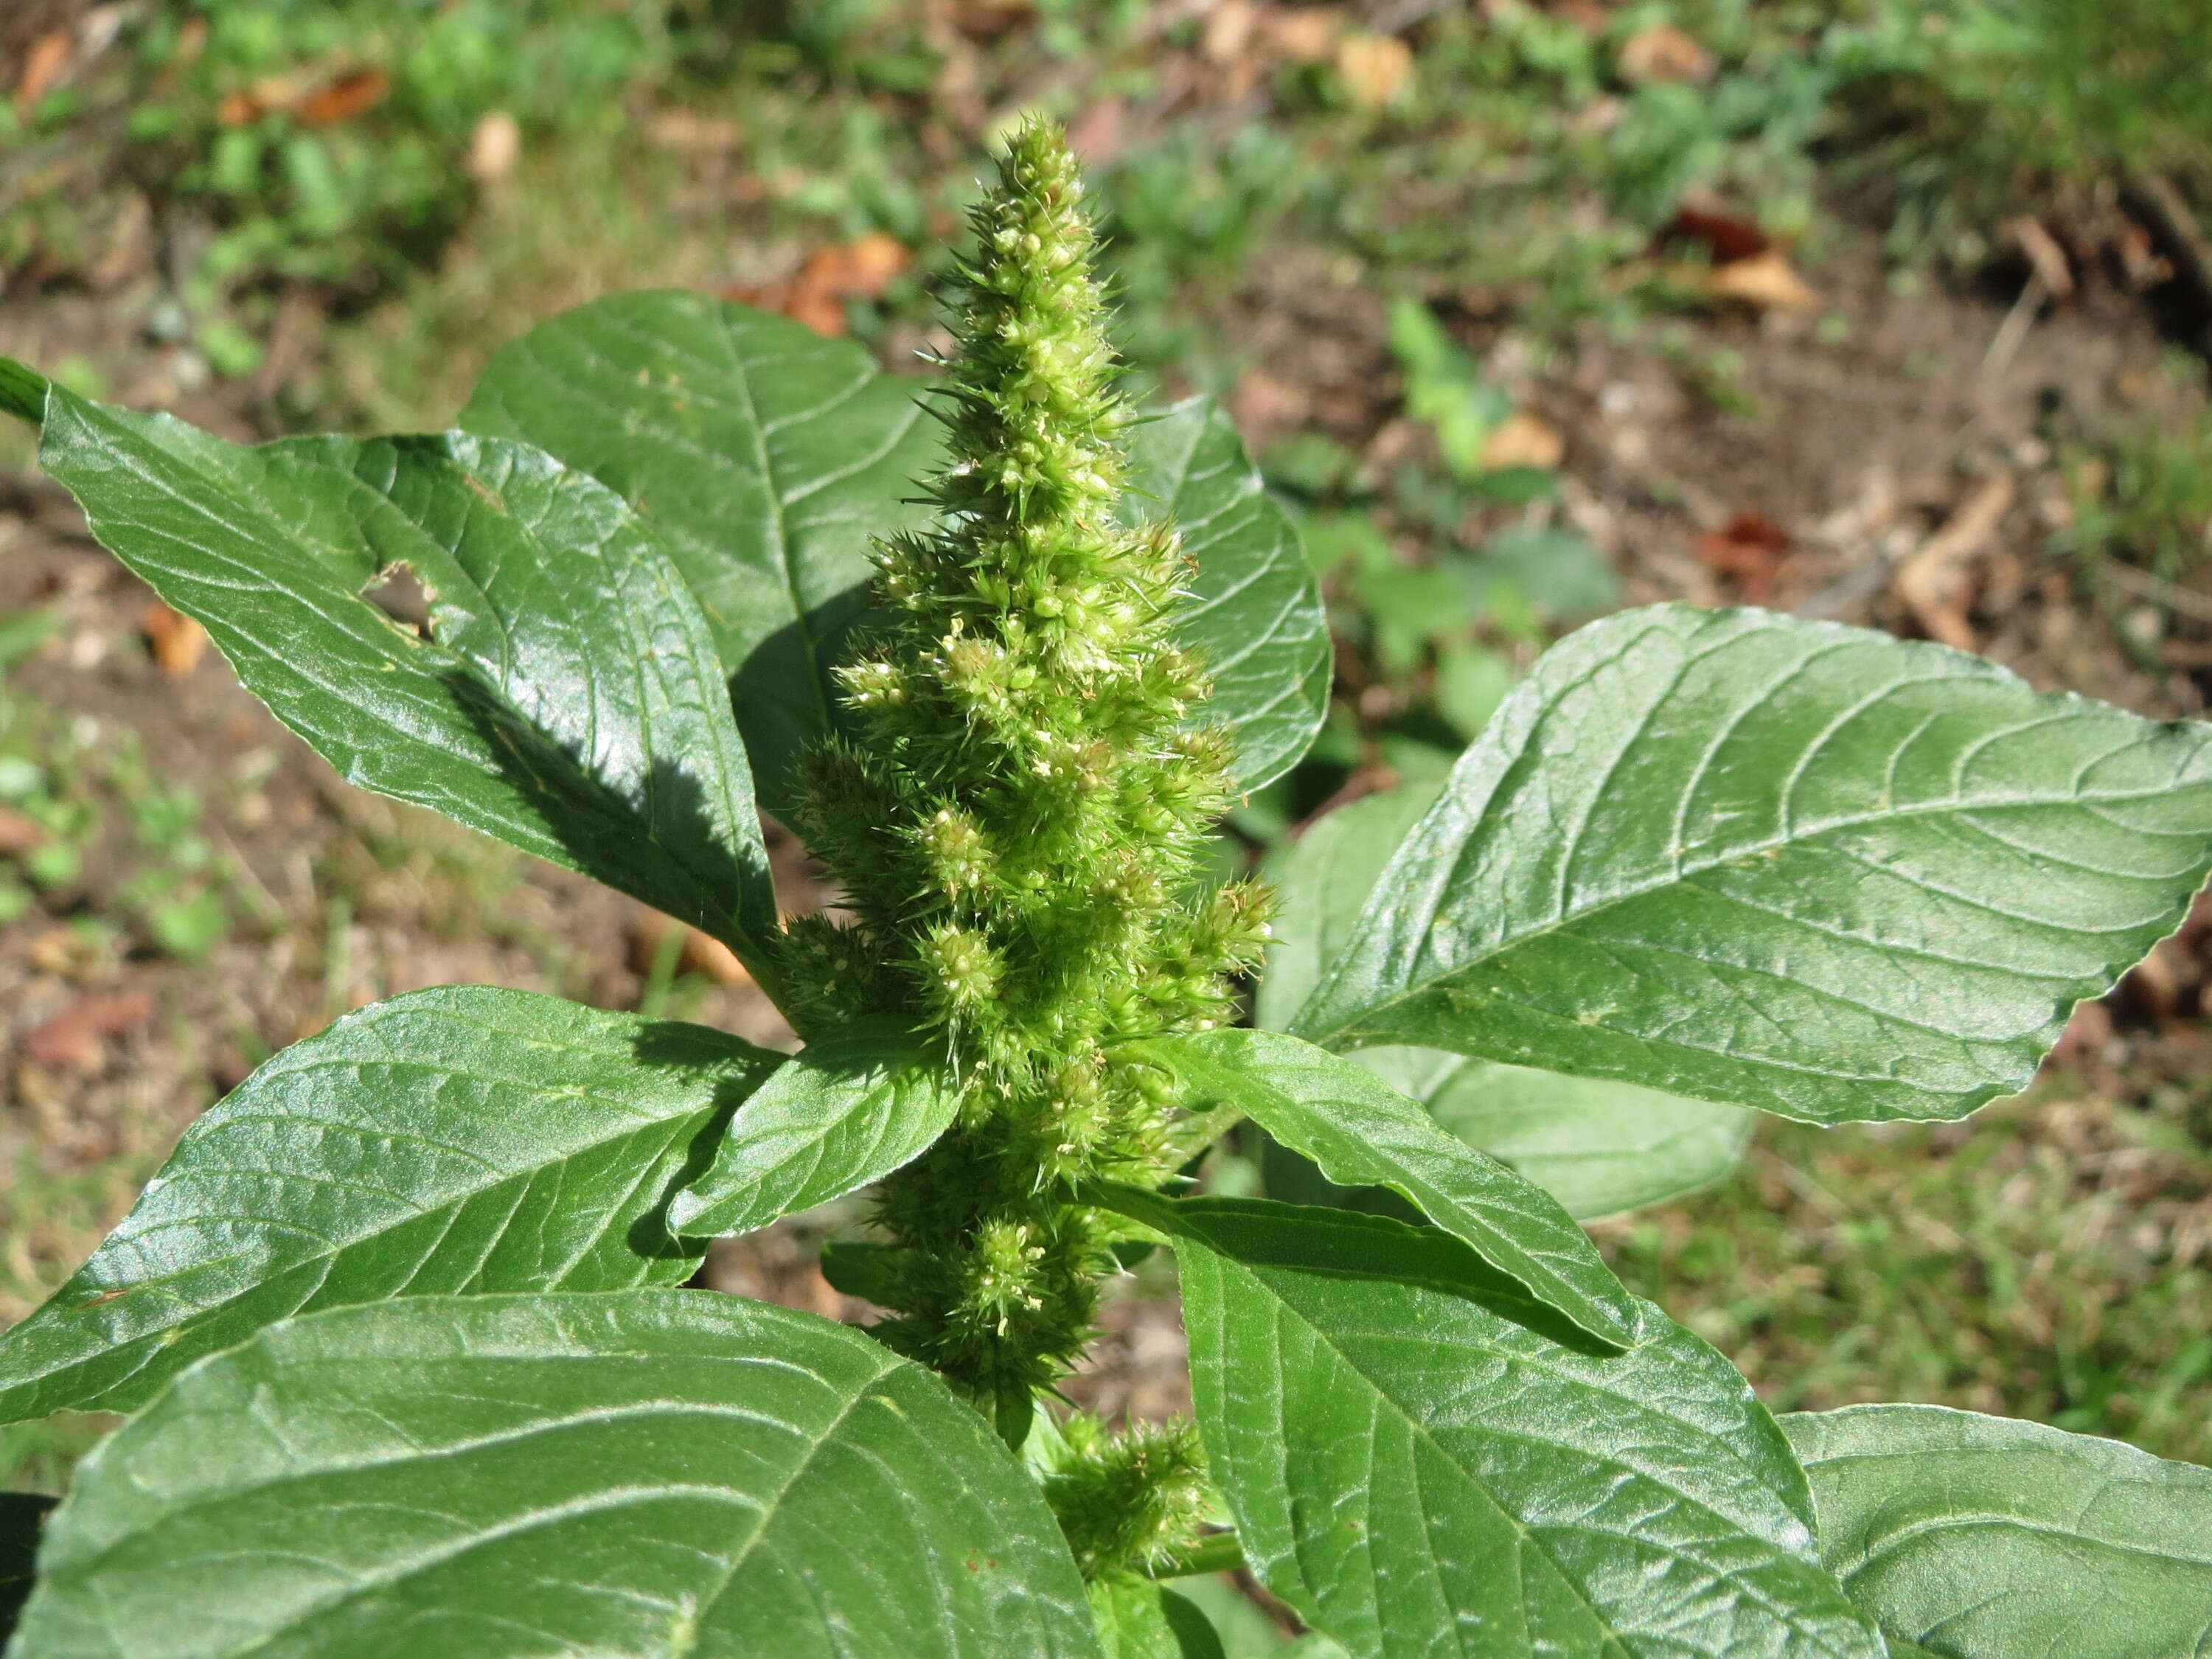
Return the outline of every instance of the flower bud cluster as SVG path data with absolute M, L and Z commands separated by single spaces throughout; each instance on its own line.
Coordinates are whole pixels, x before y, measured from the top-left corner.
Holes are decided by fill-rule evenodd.
M 948 463 L 924 486 L 939 512 L 935 526 L 880 547 L 878 598 L 888 622 L 841 681 L 861 736 L 811 756 L 800 829 L 842 883 L 851 925 L 795 929 L 787 969 L 803 1014 L 817 1024 L 863 1012 L 899 1012 L 939 1033 L 968 1097 L 962 1122 L 933 1152 L 886 1184 L 878 1218 L 902 1244 L 904 1307 L 885 1335 L 1017 1416 L 1088 1340 L 1103 1256 L 1092 1220 L 1067 1202 L 1067 1184 L 1099 1175 L 1145 1181 L 1160 1173 L 1162 1109 L 1112 1050 L 1130 1040 L 1227 1018 L 1232 976 L 1258 963 L 1267 929 L 1264 891 L 1243 884 L 1203 891 L 1195 878 L 1211 823 L 1231 800 L 1227 734 L 1186 728 L 1208 688 L 1203 665 L 1170 637 L 1188 566 L 1170 526 L 1119 522 L 1127 409 L 1117 393 L 1079 176 L 1059 130 L 1039 121 L 1018 131 L 973 222 L 977 241 L 952 320 L 957 345 L 935 410 L 947 430 Z
M 1116 1435 L 1097 1418 L 1079 1412 L 1060 1425 L 1060 1442 L 1045 1459 L 1043 1489 L 1085 1579 L 1094 1580 L 1120 1573 L 1139 1573 L 1159 1565 L 1170 1551 L 1195 1536 L 1212 1497 L 1203 1454 L 1194 1426 L 1188 1419 L 1164 1424 L 1135 1424 Z

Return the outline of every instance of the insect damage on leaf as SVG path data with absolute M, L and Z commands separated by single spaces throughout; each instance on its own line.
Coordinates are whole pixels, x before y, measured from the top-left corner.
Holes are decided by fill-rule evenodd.
M 950 458 L 926 485 L 939 520 L 878 548 L 880 632 L 839 678 L 866 742 L 829 741 L 809 758 L 799 826 L 847 890 L 853 923 L 800 922 L 787 936 L 787 980 L 799 1014 L 817 1023 L 874 1012 L 918 1013 L 967 1088 L 961 1127 L 884 1188 L 878 1218 L 902 1244 L 901 1319 L 883 1334 L 1024 1422 L 1029 1393 L 1060 1374 L 1089 1335 L 1103 1253 L 1095 1224 L 1059 1196 L 1065 1185 L 1113 1170 L 1126 1178 L 1161 1166 L 1163 1105 L 1146 1072 L 1109 1057 L 1116 1042 L 1219 1024 L 1230 1008 L 1229 975 L 1257 963 L 1267 933 L 1265 890 L 1244 882 L 1200 893 L 1194 877 L 1209 823 L 1230 802 L 1231 737 L 1186 721 L 1207 688 L 1205 666 L 1170 636 L 1188 568 L 1170 524 L 1117 524 L 1127 423 L 1091 265 L 1094 237 L 1074 162 L 1058 129 L 1040 121 L 1017 133 L 974 222 L 977 242 L 951 321 L 957 344 L 936 404 Z

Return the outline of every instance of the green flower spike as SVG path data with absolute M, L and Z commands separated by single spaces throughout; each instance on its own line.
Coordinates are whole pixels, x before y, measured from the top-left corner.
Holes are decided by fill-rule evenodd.
M 1101 1176 L 1151 1184 L 1165 1173 L 1162 1103 L 1149 1073 L 1113 1057 L 1118 1043 L 1221 1023 L 1231 1010 L 1231 976 L 1259 963 L 1270 900 L 1257 884 L 1202 890 L 1195 876 L 1210 823 L 1230 802 L 1227 736 L 1190 724 L 1207 687 L 1204 666 L 1169 639 L 1186 564 L 1171 527 L 1125 528 L 1116 519 L 1125 425 L 1078 169 L 1056 125 L 1031 121 L 1012 139 L 995 188 L 972 216 L 978 243 L 951 323 L 957 343 L 937 410 L 948 432 L 949 463 L 925 485 L 939 514 L 935 528 L 879 547 L 878 597 L 888 620 L 864 657 L 842 671 L 845 702 L 869 740 L 827 744 L 810 758 L 800 828 L 842 884 L 851 924 L 800 923 L 787 942 L 795 995 L 817 1025 L 868 1012 L 897 1014 L 939 1036 L 967 1096 L 961 1123 L 929 1154 L 885 1185 L 878 1218 L 900 1244 L 901 1318 L 878 1332 L 965 1386 L 1018 1433 L 1034 1392 L 1060 1376 L 1091 1333 L 1098 1278 L 1112 1267 L 1093 1216 L 1067 1201 L 1071 1184 Z

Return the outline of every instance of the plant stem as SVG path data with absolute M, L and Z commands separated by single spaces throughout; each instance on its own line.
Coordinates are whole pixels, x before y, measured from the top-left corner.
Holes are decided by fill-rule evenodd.
M 1155 1579 L 1164 1579 L 1239 1570 L 1247 1565 L 1237 1534 L 1232 1529 L 1207 1534 L 1191 1544 L 1167 1554 L 1143 1568 L 1145 1576 Z

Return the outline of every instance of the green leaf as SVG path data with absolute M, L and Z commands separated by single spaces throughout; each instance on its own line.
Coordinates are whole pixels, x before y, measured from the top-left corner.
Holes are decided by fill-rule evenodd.
M 761 972 L 777 914 L 746 764 L 703 623 L 683 582 L 636 515 L 600 484 L 527 447 L 467 436 L 288 440 L 252 449 L 229 445 L 173 420 L 94 405 L 55 386 L 49 392 L 40 463 L 83 503 L 92 532 L 173 607 L 202 623 L 247 687 L 356 784 L 436 810 L 530 852 L 598 878 L 726 940 Z M 408 566 L 433 594 L 430 641 L 397 625 L 362 592 L 396 565 Z
M 859 345 L 823 339 L 792 320 L 687 293 L 641 291 L 597 301 L 544 324 L 495 354 L 459 422 L 465 429 L 529 441 L 610 486 L 653 525 L 699 599 L 721 655 L 766 805 L 787 811 L 797 757 L 838 721 L 830 670 L 846 653 L 846 633 L 866 618 L 872 540 L 927 521 L 914 483 L 939 462 L 939 433 L 916 401 L 923 382 L 884 374 Z M 1328 694 L 1329 657 L 1325 614 L 1286 518 L 1270 499 L 1226 420 L 1209 401 L 1190 400 L 1132 434 L 1138 515 L 1174 512 L 1198 565 L 1183 641 L 1206 653 L 1217 689 L 1197 718 L 1239 728 L 1239 784 L 1254 789 L 1289 768 L 1317 731 Z
M 1638 1340 L 1639 1309 L 1576 1224 L 1548 1194 L 1439 1127 L 1419 1104 L 1393 1090 L 1365 1067 L 1283 1035 L 1231 1029 L 1135 1044 L 1130 1050 L 1172 1071 L 1185 1107 L 1247 1115 L 1280 1143 L 1311 1159 L 1328 1180 L 1347 1187 L 1383 1187 L 1410 1200 L 1435 1224 L 1467 1243 L 1481 1259 L 1601 1342 L 1625 1347 Z
M 835 1291 L 886 1307 L 896 1307 L 900 1292 L 899 1259 L 902 1253 L 899 1246 L 875 1240 L 832 1240 L 823 1245 L 818 1262 L 823 1279 Z
M 1570 1215 L 1585 1221 L 1668 1200 L 1711 1185 L 1735 1168 L 1748 1138 L 1754 1114 L 1741 1108 L 1682 1098 L 1628 1085 L 1487 1062 L 1431 1049 L 1388 1047 L 1363 1050 L 1351 1057 L 1401 1092 L 1423 1103 L 1442 1128 L 1503 1161 L 1557 1199 Z
M 1297 841 L 1269 855 L 1261 872 L 1275 887 L 1279 902 L 1265 969 L 1257 987 L 1255 1021 L 1263 1029 L 1285 1031 L 1319 982 L 1325 968 L 1342 952 L 1382 872 L 1401 842 L 1434 804 L 1444 784 L 1441 777 L 1434 781 L 1406 782 L 1393 789 L 1362 797 L 1310 823 Z
M 495 352 L 459 422 L 465 429 L 530 441 L 609 486 L 648 520 L 697 597 L 727 676 L 764 805 L 787 811 L 793 770 L 802 750 L 831 728 L 836 690 L 829 672 L 844 653 L 844 635 L 866 609 L 872 539 L 927 522 L 914 483 L 939 461 L 939 434 L 915 400 L 922 382 L 885 375 L 858 343 L 823 339 L 798 322 L 696 294 L 647 290 L 602 298 L 546 322 Z
M 1424 1103 L 1446 1129 L 1508 1164 L 1559 1199 L 1572 1216 L 1587 1219 L 1680 1195 L 1718 1179 L 1735 1165 L 1753 1117 L 1741 1108 L 1680 1098 L 1631 1085 L 1482 1062 L 1427 1048 L 1390 1047 L 1363 1050 L 1352 1056 L 1401 1092 Z M 1412 782 L 1358 800 L 1321 818 L 1264 870 L 1279 889 L 1279 916 L 1255 1005 L 1259 1024 L 1272 1030 L 1284 1028 L 1348 940 L 1383 868 L 1443 789 L 1439 782 Z
M 671 1202 L 668 1224 L 684 1235 L 725 1236 L 751 1231 L 780 1218 L 843 1195 L 892 1172 L 921 1154 L 951 1126 L 960 1094 L 940 1065 L 932 1064 L 909 1031 L 894 1021 L 866 1021 L 817 1041 L 778 1069 L 746 1102 L 730 1122 L 708 1169 Z
M 1193 605 L 1177 621 L 1176 637 L 1206 662 L 1214 690 L 1194 714 L 1194 724 L 1233 727 L 1238 742 L 1235 780 L 1243 791 L 1256 790 L 1288 771 L 1310 747 L 1325 717 L 1333 672 L 1333 651 L 1325 608 L 1291 518 L 1271 495 L 1226 413 L 1210 397 L 1187 399 L 1133 428 L 1129 439 L 1133 489 L 1123 500 L 1135 522 L 1171 516 L 1178 525 L 1184 552 L 1194 561 Z
M 1346 1659 L 1342 1648 L 1325 1637 L 1313 1632 L 1294 1638 L 1287 1635 L 1238 1584 L 1224 1575 L 1213 1575 L 1180 1582 L 1176 1588 L 1206 1616 L 1219 1637 L 1226 1659 Z
M 18 1636 L 17 1659 L 383 1659 L 398 1653 L 512 1659 L 586 1654 L 639 1659 L 1099 1659 L 1079 1580 L 1039 1492 L 976 1415 L 932 1376 L 861 1334 L 811 1316 L 703 1291 L 642 1290 L 607 1294 L 409 1298 L 289 1321 L 192 1370 L 94 1455 L 50 1525 L 37 1588 Z
M 1479 734 L 1519 678 L 1512 662 L 1501 652 L 1477 644 L 1454 641 L 1440 646 L 1437 653 L 1434 694 L 1438 713 L 1462 736 L 1470 739 Z
M 43 1524 L 58 1500 L 40 1493 L 0 1492 L 0 1645 L 5 1643 L 32 1589 L 35 1571 L 34 1564 Z
M 2026 1085 L 2077 1000 L 2100 994 L 2178 923 L 2212 863 L 2212 726 L 2155 723 L 2074 696 L 2038 695 L 2002 667 L 1935 646 L 1761 612 L 1657 606 L 1594 623 L 1546 656 L 1461 761 L 1441 801 L 1398 852 L 1355 932 L 1291 1029 L 1332 1048 L 1403 1042 L 1645 1085 L 1813 1121 L 1955 1118 Z
M 1620 604 L 1619 580 L 1603 557 L 1583 533 L 1567 526 L 1521 524 L 1506 526 L 1486 538 L 1477 553 L 1455 559 L 1451 567 L 1465 583 L 1477 606 L 1486 611 L 1513 601 L 1505 598 L 1509 589 L 1517 601 L 1553 618 L 1580 619 L 1611 611 Z
M 2044 1425 L 1929 1406 L 1873 1405 L 1781 1419 L 1812 1483 L 1824 1558 L 1856 1601 L 1876 1618 L 1896 1653 L 1908 1641 L 1943 1659 L 2020 1659 L 2027 1655 L 2064 1656 L 2064 1659 L 2197 1659 L 2212 1648 L 2212 1469 L 2160 1459 L 2118 1442 L 2063 1432 Z
M 1458 1239 L 1372 1216 L 1238 1200 L 1151 1199 L 1145 1207 L 1176 1232 L 1198 1421 L 1248 1557 L 1264 1582 L 1304 1620 L 1367 1659 L 1601 1654 L 1627 1659 L 1881 1658 L 1881 1639 L 1817 1563 L 1804 1482 L 1776 1425 L 1723 1358 L 1646 1304 L 1636 1346 L 1610 1357 L 1500 1275 L 1487 1291 L 1472 1288 L 1480 1265 Z
M 1105 1659 L 1224 1659 L 1221 1639 L 1204 1613 L 1188 1600 L 1173 1590 L 1146 1580 L 1115 1578 L 1092 1583 L 1088 1591 Z
M 729 1113 L 780 1058 L 712 1030 L 587 1010 L 556 998 L 482 987 L 428 989 L 359 1011 L 280 1054 L 196 1121 L 121 1224 L 51 1300 L 0 1338 L 0 1422 L 65 1410 L 129 1410 L 193 1361 L 297 1311 L 408 1294 L 543 1289 L 607 1290 L 688 1279 L 704 1246 L 671 1237 L 660 1215 L 668 1194 L 698 1167 Z

